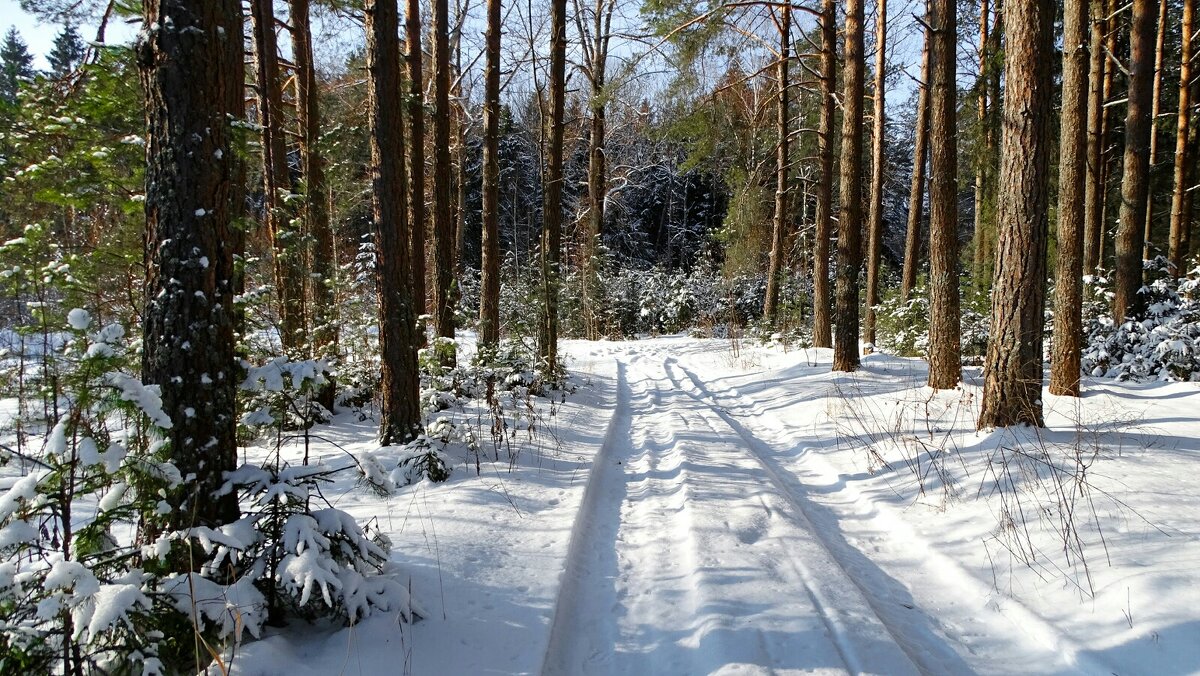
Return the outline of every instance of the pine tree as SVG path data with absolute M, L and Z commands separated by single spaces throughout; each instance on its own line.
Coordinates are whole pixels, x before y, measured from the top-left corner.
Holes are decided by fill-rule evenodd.
M 887 0 L 879 0 L 876 11 L 876 51 L 873 108 L 872 167 L 868 224 L 867 281 L 867 309 L 865 331 L 865 342 L 874 344 L 876 338 L 876 306 L 879 301 L 879 275 L 883 233 L 883 173 L 885 110 L 885 83 L 887 32 Z
M 565 71 L 566 57 L 566 0 L 551 0 L 551 49 L 549 73 L 550 115 L 548 121 L 548 141 L 546 149 L 543 203 L 543 224 L 541 261 L 543 306 L 538 338 L 539 356 L 547 373 L 552 377 L 558 372 L 559 289 L 561 282 L 560 259 L 562 216 L 565 105 L 566 83 Z
M 75 26 L 69 20 L 63 26 L 54 41 L 52 49 L 47 58 L 51 68 L 51 74 L 56 78 L 62 78 L 76 69 L 81 63 L 85 55 L 85 46 Z
M 859 281 L 862 264 L 862 185 L 864 102 L 864 9 L 862 0 L 848 0 L 846 7 L 842 142 L 840 166 L 840 210 L 837 242 L 838 264 L 836 293 L 833 371 L 855 371 L 859 365 Z
M 979 429 L 1026 424 L 1042 426 L 1042 348 L 1048 220 L 1050 137 L 1053 85 L 1051 64 L 1054 45 L 1055 2 L 1051 0 L 1027 0 L 1005 3 L 1004 20 L 1008 37 L 1004 76 L 1007 92 L 1004 98 L 998 200 L 998 232 L 995 280 L 991 313 L 991 330 L 984 370 L 983 400 L 978 425 Z
M 818 135 L 820 179 L 817 185 L 813 266 L 813 343 L 815 347 L 832 347 L 830 314 L 829 265 L 829 250 L 832 231 L 832 211 L 834 176 L 836 60 L 837 56 L 836 4 L 834 0 L 823 0 L 820 18 L 821 39 L 820 80 L 819 88 L 821 100 Z
M 16 102 L 16 97 L 21 81 L 30 79 L 34 76 L 35 72 L 32 66 L 33 58 L 15 27 L 10 27 L 0 47 L 0 98 L 11 104 Z
M 789 5 L 783 5 L 778 22 L 780 35 L 777 75 L 778 98 L 776 108 L 777 115 L 776 128 L 778 138 L 776 149 L 776 176 L 777 182 L 768 276 L 763 319 L 769 325 L 774 325 L 776 318 L 777 306 L 786 255 L 785 248 L 785 232 L 789 220 L 788 216 L 789 156 L 788 68 L 790 41 L 791 11 Z
M 455 336 L 453 294 L 455 242 L 455 228 L 453 220 L 452 193 L 450 84 L 451 78 L 448 6 L 447 0 L 433 0 L 434 107 L 433 128 L 434 173 L 433 182 L 433 233 L 434 263 L 433 318 L 437 337 L 451 338 Z
M 499 228 L 500 193 L 499 138 L 500 105 L 501 13 L 500 0 L 487 0 L 486 63 L 485 67 L 484 142 L 481 250 L 481 294 L 479 332 L 480 350 L 494 349 L 499 343 L 500 263 Z
M 916 123 L 914 135 L 913 167 L 911 181 L 905 248 L 905 254 L 901 284 L 901 296 L 905 301 L 909 300 L 917 282 L 921 244 L 921 226 L 924 197 L 925 173 L 928 145 L 927 135 L 929 120 L 928 86 L 930 69 L 929 52 L 931 37 L 930 31 L 926 29 L 923 43 L 921 73 L 918 88 Z

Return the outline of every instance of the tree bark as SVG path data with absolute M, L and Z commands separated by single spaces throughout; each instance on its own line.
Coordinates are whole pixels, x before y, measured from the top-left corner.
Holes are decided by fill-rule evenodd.
M 337 351 L 338 329 L 336 306 L 333 291 L 336 272 L 335 249 L 329 214 L 323 157 L 319 148 L 321 124 L 317 86 L 313 57 L 309 0 L 289 0 L 289 10 L 292 26 L 292 48 L 295 65 L 295 87 L 299 145 L 304 183 L 304 216 L 313 239 L 312 263 L 313 335 L 313 355 L 319 358 L 334 359 Z M 335 388 L 331 379 L 318 393 L 319 402 L 331 412 L 334 407 Z
M 776 187 L 771 249 L 763 316 L 766 324 L 772 326 L 776 323 L 779 289 L 786 266 L 785 238 L 788 221 L 789 156 L 788 69 L 790 56 L 791 8 L 785 4 L 780 11 L 779 29 L 780 35 L 777 75 L 778 96 L 776 110 L 776 129 L 778 140 L 776 147 Z
M 872 165 L 868 226 L 867 276 L 865 342 L 872 344 L 876 341 L 876 306 L 879 302 L 879 272 L 883 234 L 883 167 L 885 120 L 885 78 L 887 34 L 887 0 L 879 0 L 877 4 L 876 31 L 876 49 L 873 110 Z
M 1104 0 L 1091 0 L 1091 21 L 1089 81 L 1087 131 L 1087 160 L 1084 226 L 1084 247 L 1083 258 L 1084 270 L 1089 274 L 1094 274 L 1101 264 L 1105 192 L 1105 179 L 1103 142 L 1104 138 L 1105 102 L 1104 82 L 1107 63 L 1102 45 L 1105 37 Z
M 1086 121 L 1088 116 L 1088 6 L 1086 0 L 1066 0 L 1064 8 L 1063 69 L 1059 163 L 1058 228 L 1057 235 L 1058 253 L 1055 292 L 1055 314 L 1053 349 L 1051 359 L 1050 393 L 1058 395 L 1079 396 L 1082 330 L 1082 249 L 1087 151 Z
M 1185 245 L 1190 224 L 1189 189 L 1193 183 L 1197 158 L 1189 151 L 1194 144 L 1189 134 L 1193 133 L 1189 120 L 1191 113 L 1193 87 L 1191 81 L 1195 77 L 1192 62 L 1195 58 L 1195 41 L 1184 38 L 1182 45 L 1178 110 L 1176 118 L 1176 140 L 1170 225 L 1169 258 L 1176 276 L 1184 276 L 1187 251 Z M 1195 0 L 1183 0 L 1182 35 L 1187 36 L 1195 34 Z
M 980 216 L 976 232 L 972 271 L 977 291 L 985 293 L 992 287 L 996 250 L 996 201 L 999 166 L 999 142 L 1002 112 L 1001 70 L 998 61 L 1002 46 L 1002 36 L 1004 32 L 1003 4 L 1002 0 L 992 0 L 993 21 L 986 46 L 987 71 L 984 79 L 988 109 L 983 131 L 983 149 L 981 162 L 985 176 Z
M 552 377 L 558 372 L 558 300 L 560 281 L 560 261 L 562 205 L 566 45 L 566 0 L 551 0 L 551 50 L 549 74 L 550 110 L 549 129 L 544 186 L 542 249 L 541 261 L 543 288 L 543 303 L 539 342 L 539 355 L 546 373 Z
M 978 60 L 979 69 L 977 109 L 977 118 L 981 140 L 985 139 L 989 123 L 989 107 L 988 102 L 990 70 L 989 46 L 990 0 L 980 0 Z M 985 235 L 984 216 L 985 206 L 988 201 L 985 195 L 988 183 L 989 158 L 985 152 L 976 151 L 974 202 L 973 247 L 977 251 L 985 245 L 982 239 Z M 974 281 L 974 285 L 977 290 L 988 288 L 981 278 L 982 271 L 979 266 L 973 265 L 971 270 Z
M 932 0 L 930 16 L 933 36 L 930 58 L 930 253 L 929 293 L 930 297 L 929 370 L 929 386 L 936 389 L 954 388 L 961 379 L 958 253 L 958 209 L 956 107 L 957 103 L 956 70 L 957 25 L 956 0 Z
M 425 247 L 428 227 L 425 198 L 425 126 L 421 8 L 420 0 L 406 0 L 406 21 L 407 65 L 409 81 L 408 116 L 410 125 L 409 152 L 409 180 L 410 240 L 409 245 L 412 273 L 412 294 L 418 316 L 426 313 L 426 260 Z M 425 342 L 425 332 L 421 330 L 418 337 L 423 346 Z
M 499 148 L 501 25 L 501 0 L 487 0 L 486 62 L 485 66 L 484 141 L 482 213 L 481 263 L 480 350 L 495 350 L 499 341 L 500 259 L 499 234 Z
M 817 184 L 813 264 L 813 343 L 815 347 L 832 347 L 830 311 L 831 307 L 829 281 L 830 240 L 832 233 L 832 219 L 834 168 L 834 139 L 836 71 L 837 48 L 836 44 L 837 32 L 836 22 L 837 12 L 835 0 L 822 0 L 821 27 L 820 85 L 821 103 L 818 132 L 820 179 Z
M 451 148 L 450 73 L 450 59 L 448 15 L 448 0 L 433 0 L 434 42 L 433 50 L 434 64 L 434 163 L 433 242 L 435 265 L 433 297 L 433 314 L 435 333 L 438 337 L 454 338 L 454 304 L 453 299 L 455 240 L 455 227 L 452 210 L 452 194 L 453 182 L 450 152 Z
M 1024 424 L 1042 426 L 1042 341 L 1047 248 L 1050 139 L 1053 85 L 1051 65 L 1054 43 L 1055 2 L 1051 0 L 1030 0 L 1005 4 L 1005 21 L 1007 36 L 1005 79 L 1006 85 L 998 209 L 998 244 L 991 316 L 991 332 L 985 365 L 982 407 L 978 423 L 979 429 Z
M 1142 260 L 1144 228 L 1148 187 L 1150 120 L 1153 68 L 1154 27 L 1151 0 L 1132 0 L 1133 14 L 1130 37 L 1130 70 L 1126 125 L 1126 141 L 1123 166 L 1122 197 L 1116 241 L 1116 263 L 1113 308 L 1114 315 L 1120 323 L 1140 315 L 1145 305 L 1139 291 L 1143 282 Z
M 250 4 L 255 51 L 259 122 L 261 129 L 261 147 L 265 224 L 273 249 L 274 278 L 280 311 L 280 339 L 285 351 L 295 359 L 306 342 L 305 328 L 304 285 L 299 236 L 292 226 L 290 209 L 285 205 L 282 193 L 291 191 L 287 162 L 281 80 L 279 74 L 273 0 L 252 0 Z
M 603 229 L 607 199 L 606 98 L 608 52 L 611 36 L 611 19 L 616 4 L 615 0 L 596 0 L 593 10 L 588 75 L 591 86 L 588 182 L 588 211 L 583 245 L 582 286 L 583 318 L 586 338 L 593 340 L 599 338 L 599 319 L 597 311 L 598 270 L 596 266 Z
M 1148 187 L 1147 191 L 1143 243 L 1143 258 L 1148 260 L 1152 258 L 1151 251 L 1152 243 L 1154 192 L 1152 184 L 1158 159 L 1158 120 L 1161 108 L 1161 95 L 1167 19 L 1168 15 L 1168 0 L 1160 0 L 1158 13 L 1151 106 L 1149 153 Z
M 147 122 L 145 214 L 146 218 L 142 374 L 144 384 L 159 386 L 164 411 L 174 423 L 165 433 L 170 459 L 185 477 L 194 477 L 169 494 L 166 530 L 219 525 L 234 521 L 239 513 L 236 495 L 214 496 L 236 464 L 236 387 L 239 377 L 235 356 L 234 305 L 236 278 L 237 220 L 243 209 L 242 168 L 231 123 L 244 116 L 243 17 L 239 1 L 213 0 L 201 3 L 179 0 L 147 0 L 143 5 L 144 31 L 138 41 L 137 54 Z M 200 559 L 179 562 L 182 570 L 200 566 Z
M 387 445 L 403 443 L 414 437 L 419 428 L 416 315 L 411 289 L 410 234 L 407 219 L 406 178 L 403 157 L 404 144 L 397 0 L 367 0 L 364 8 L 372 159 L 372 196 L 376 244 L 376 282 L 379 300 L 382 405 L 380 412 L 380 444 Z
M 847 0 L 843 76 L 843 117 L 840 166 L 840 212 L 838 224 L 836 297 L 833 371 L 855 371 L 859 364 L 859 280 L 862 264 L 862 168 L 864 113 L 864 13 L 863 0 Z
M 901 295 L 904 300 L 909 300 L 916 286 L 920 261 L 921 239 L 921 227 L 924 198 L 925 170 L 928 146 L 927 138 L 929 118 L 930 47 L 931 33 L 926 29 L 922 53 L 921 79 L 918 85 L 918 105 L 914 143 L 914 155 L 907 224 L 904 267 L 902 272 Z

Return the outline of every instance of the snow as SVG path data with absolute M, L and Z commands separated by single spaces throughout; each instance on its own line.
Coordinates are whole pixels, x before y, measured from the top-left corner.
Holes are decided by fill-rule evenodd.
M 79 308 L 75 308 L 70 310 L 67 316 L 67 320 L 72 329 L 82 331 L 87 329 L 91 322 L 91 316 L 86 310 Z
M 563 342 L 578 389 L 562 400 L 532 399 L 538 415 L 511 450 L 489 445 L 491 418 L 453 402 L 443 425 L 454 434 L 474 430 L 480 462 L 460 451 L 444 456 L 454 469 L 448 482 L 408 481 L 396 468 L 412 447 L 378 447 L 375 421 L 345 410 L 309 437 L 311 464 L 302 467 L 303 443 L 294 440 L 279 451 L 293 464 L 275 473 L 253 466 L 272 455 L 274 446 L 246 449 L 250 464 L 227 476 L 226 491 L 243 486 L 262 505 L 308 499 L 302 478 L 327 475 L 320 492 L 333 507 L 288 518 L 280 572 L 310 604 L 343 604 L 353 624 L 296 621 L 240 645 L 227 665 L 234 674 L 410 673 L 415 674 L 792 674 L 796 673 L 1069 674 L 1200 673 L 1200 449 L 1200 383 L 1085 379 L 1082 399 L 1045 396 L 1047 428 L 975 431 L 982 376 L 970 368 L 960 389 L 938 392 L 926 389 L 924 361 L 869 354 L 856 374 L 831 373 L 829 350 L 796 350 L 676 336 L 629 342 Z M 261 625 L 262 594 L 243 580 L 226 587 L 198 577 L 177 577 L 166 588 L 178 608 L 200 614 L 224 637 Z M 372 538 L 393 543 L 383 576 L 366 577 L 317 554 L 341 533 L 362 528 L 351 541 L 364 559 L 378 553 Z M 215 556 L 235 558 L 258 538 L 251 519 L 191 533 Z M 133 581 L 84 589 L 109 627 L 141 601 Z M 323 364 L 255 366 L 243 386 L 268 391 L 321 375 Z M 35 496 L 37 480 L 27 476 L 0 497 L 0 515 Z M 65 590 L 84 578 L 59 563 L 50 579 Z M 29 536 L 28 527 L 14 526 L 0 541 Z M 169 542 L 147 543 L 145 552 L 166 552 Z M 418 609 L 418 623 L 401 621 Z

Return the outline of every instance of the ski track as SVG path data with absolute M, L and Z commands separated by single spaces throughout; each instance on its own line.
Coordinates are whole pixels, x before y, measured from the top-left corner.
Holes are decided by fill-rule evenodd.
M 745 438 L 742 430 L 701 398 L 683 388 L 672 372 L 672 361 L 652 349 L 631 351 L 627 364 L 618 362 L 618 404 L 606 441 L 597 459 L 574 529 L 542 674 L 651 674 L 917 673 L 930 669 L 964 673 L 952 650 L 931 664 L 924 653 L 904 644 L 817 536 L 791 492 Z

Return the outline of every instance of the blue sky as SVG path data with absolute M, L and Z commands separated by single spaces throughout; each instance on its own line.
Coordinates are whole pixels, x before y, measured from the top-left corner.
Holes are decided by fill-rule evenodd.
M 35 57 L 35 67 L 41 69 L 49 68 L 44 56 L 51 50 L 54 38 L 60 29 L 58 25 L 42 23 L 35 17 L 23 11 L 18 0 L 0 0 L 0 31 L 7 32 L 10 26 L 15 27 Z M 124 41 L 132 39 L 137 29 L 118 21 L 109 23 L 107 34 L 108 41 Z M 87 41 L 95 38 L 95 25 L 80 26 L 81 36 Z

